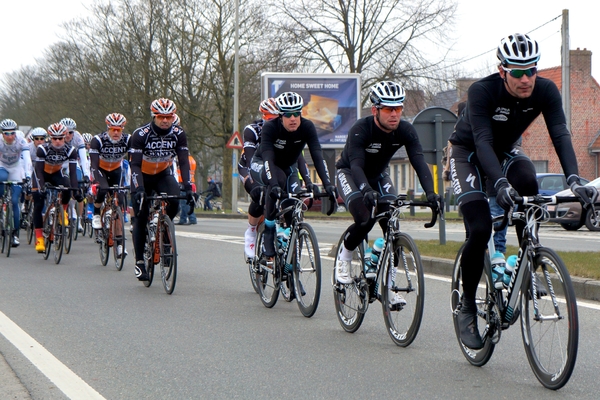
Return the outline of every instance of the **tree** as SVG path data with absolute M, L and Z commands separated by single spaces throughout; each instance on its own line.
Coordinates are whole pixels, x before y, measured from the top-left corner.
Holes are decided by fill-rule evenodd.
M 401 81 L 404 86 L 415 89 L 429 79 L 438 79 L 435 67 L 444 59 L 432 61 L 422 49 L 433 48 L 434 43 L 445 43 L 444 33 L 451 25 L 456 6 L 453 1 L 433 0 L 415 0 L 411 1 L 391 0 L 300 0 L 287 3 L 284 8 L 272 3 L 276 11 L 277 30 L 286 34 L 288 42 L 296 45 L 289 48 L 290 56 L 299 59 L 303 68 L 308 72 L 361 73 L 363 90 L 379 80 L 386 79 Z M 367 98 L 365 89 L 364 103 Z

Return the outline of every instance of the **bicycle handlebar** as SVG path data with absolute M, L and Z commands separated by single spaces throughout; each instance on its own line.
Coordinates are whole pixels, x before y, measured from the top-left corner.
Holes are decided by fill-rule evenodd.
M 583 204 L 583 201 L 576 196 L 554 196 L 556 195 L 546 196 L 539 194 L 532 196 L 511 196 L 516 206 L 517 205 L 522 205 L 526 206 L 531 205 L 542 205 L 546 204 L 554 205 L 562 203 L 578 201 Z M 506 209 L 499 225 L 492 228 L 497 232 L 506 228 L 507 225 L 512 224 L 512 218 L 514 207 L 511 207 L 508 211 Z
M 437 220 L 438 214 L 443 217 L 443 203 L 441 200 L 437 205 L 438 210 L 436 213 L 434 210 L 434 205 L 427 201 L 407 200 L 407 194 L 399 194 L 394 200 L 382 201 L 377 202 L 392 205 L 396 207 L 411 207 L 415 206 L 420 207 L 426 207 L 430 208 L 432 212 L 432 216 L 430 222 L 425 223 L 424 226 L 426 228 L 431 228 L 436 224 Z M 376 207 L 373 207 L 371 211 L 371 219 L 385 216 L 389 211 L 376 215 Z M 368 221 L 363 224 L 364 227 L 368 222 Z

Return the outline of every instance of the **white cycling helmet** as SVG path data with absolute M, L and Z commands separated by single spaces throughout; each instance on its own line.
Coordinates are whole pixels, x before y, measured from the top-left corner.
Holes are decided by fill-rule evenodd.
M 525 34 L 516 33 L 503 38 L 500 42 L 497 52 L 497 56 L 503 66 L 510 64 L 521 66 L 523 66 L 538 62 L 540 58 L 540 51 L 538 43 Z
M 177 110 L 175 104 L 172 100 L 165 98 L 155 99 L 151 104 L 150 108 L 151 110 L 151 114 L 153 117 L 159 115 L 171 115 L 175 114 Z
M 303 107 L 303 100 L 301 96 L 297 93 L 293 92 L 285 92 L 277 97 L 276 102 L 277 107 L 280 113 L 293 112 L 297 111 L 301 111 Z
M 105 119 L 106 124 L 108 128 L 123 128 L 125 125 L 127 121 L 125 117 L 122 114 L 118 113 L 112 113 L 108 115 L 107 115 Z
M 82 136 L 83 139 L 85 144 L 89 144 L 92 140 L 93 139 L 93 135 L 89 133 L 83 133 Z
M 40 127 L 35 127 L 37 128 L 32 129 L 29 134 L 33 138 L 45 138 L 47 137 L 47 133 L 45 129 Z
M 3 131 L 15 131 L 17 128 L 17 124 L 14 120 L 10 119 L 5 119 L 0 122 L 0 129 Z
M 69 132 L 72 131 L 76 130 L 77 126 L 75 121 L 73 119 L 69 118 L 64 118 L 59 122 L 66 127 Z
M 380 106 L 402 106 L 405 99 L 405 91 L 401 85 L 392 81 L 381 81 L 371 86 L 369 97 L 372 105 L 377 107 Z
M 180 117 L 176 114 L 174 114 L 174 118 L 173 125 L 180 125 L 180 121 L 181 123 Z
M 259 106 L 259 112 L 264 115 L 267 114 L 275 115 L 279 115 L 279 109 L 277 105 L 276 100 L 275 98 L 269 98 L 262 101 Z

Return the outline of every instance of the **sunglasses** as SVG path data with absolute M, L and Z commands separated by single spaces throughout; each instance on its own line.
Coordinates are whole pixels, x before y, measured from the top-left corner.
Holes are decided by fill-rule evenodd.
M 56 141 L 64 141 L 64 137 L 52 137 L 51 140 Z
M 301 111 L 297 111 L 295 112 L 290 112 L 282 113 L 282 116 L 287 118 L 294 117 L 299 117 L 301 115 Z
M 402 111 L 403 107 L 404 106 L 378 106 L 377 108 L 385 113 L 391 113 L 394 111 L 398 113 Z
M 3 134 L 9 136 L 15 135 L 17 133 L 14 131 L 4 131 Z
M 42 137 L 40 138 L 35 138 L 34 136 L 33 140 L 36 141 L 43 141 L 46 139 Z
M 537 72 L 537 67 L 532 67 L 528 69 L 511 69 L 503 67 L 501 68 L 511 76 L 518 79 L 522 78 L 525 74 L 528 78 L 534 76 Z
M 174 117 L 174 115 L 173 114 L 169 114 L 165 115 L 164 114 L 160 115 L 156 115 L 155 118 L 162 119 L 173 119 Z

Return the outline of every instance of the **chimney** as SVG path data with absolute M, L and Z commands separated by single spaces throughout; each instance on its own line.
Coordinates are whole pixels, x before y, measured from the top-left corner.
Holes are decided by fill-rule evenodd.
M 575 50 L 570 50 L 570 56 L 571 70 L 574 72 L 580 72 L 582 77 L 591 77 L 591 60 L 592 52 L 584 48 L 583 50 L 578 48 Z

